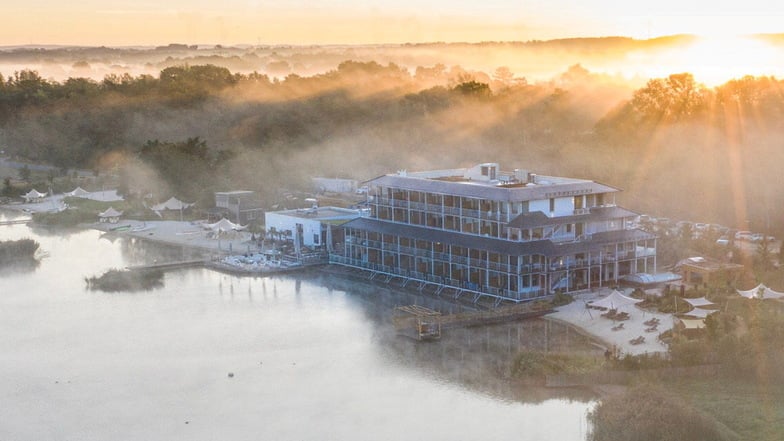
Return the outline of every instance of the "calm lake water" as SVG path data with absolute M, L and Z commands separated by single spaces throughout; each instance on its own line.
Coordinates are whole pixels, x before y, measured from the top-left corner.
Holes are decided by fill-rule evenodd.
M 120 294 L 86 291 L 84 278 L 133 264 L 186 257 L 180 250 L 123 238 L 111 240 L 95 230 L 51 230 L 15 225 L 0 227 L 0 240 L 34 238 L 48 254 L 38 266 L 0 273 L 0 440 L 475 440 L 585 440 L 587 411 L 595 404 L 591 398 L 572 394 L 556 397 L 549 391 L 512 386 L 491 374 L 504 371 L 516 351 L 525 346 L 551 350 L 568 347 L 587 348 L 581 337 L 540 320 L 481 328 L 449 331 L 440 342 L 420 343 L 393 334 L 388 318 L 394 304 L 413 303 L 414 296 L 316 271 L 291 277 L 241 278 L 203 269 L 167 272 L 163 289 Z M 16 215 L 0 211 L 0 222 Z

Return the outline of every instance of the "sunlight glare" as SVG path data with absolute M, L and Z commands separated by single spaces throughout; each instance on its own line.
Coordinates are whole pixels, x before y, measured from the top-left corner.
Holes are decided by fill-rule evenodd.
M 733 36 L 700 37 L 692 43 L 662 54 L 647 68 L 645 74 L 651 77 L 665 77 L 672 73 L 685 72 L 691 72 L 697 81 L 708 86 L 716 86 L 735 78 L 740 78 L 747 75 L 759 76 L 768 75 L 780 75 L 784 70 L 780 64 L 775 62 L 781 54 L 772 46 L 763 41 L 751 37 Z

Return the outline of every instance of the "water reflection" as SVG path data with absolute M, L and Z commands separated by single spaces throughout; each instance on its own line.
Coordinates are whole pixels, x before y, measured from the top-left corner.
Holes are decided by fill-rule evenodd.
M 21 274 L 33 272 L 40 266 L 40 261 L 36 259 L 32 260 L 23 260 L 0 264 L 0 277 L 7 276 L 13 274 Z
M 438 381 L 455 383 L 476 392 L 484 393 L 499 399 L 531 403 L 540 403 L 548 399 L 561 398 L 582 401 L 592 400 L 596 397 L 589 391 L 581 389 L 556 389 L 537 386 L 538 380 L 532 381 L 511 378 L 510 371 L 515 357 L 522 351 L 561 352 L 579 353 L 599 359 L 604 355 L 588 338 L 575 332 L 567 325 L 543 319 L 532 319 L 512 323 L 443 330 L 441 340 L 428 342 L 419 341 L 396 334 L 390 322 L 394 306 L 417 303 L 435 310 L 457 313 L 472 309 L 470 305 L 459 304 L 450 299 L 427 297 L 410 292 L 390 289 L 355 280 L 350 281 L 333 276 L 318 276 L 318 283 L 330 287 L 350 287 L 347 291 L 357 293 L 366 320 L 374 325 L 373 336 L 382 352 L 385 361 L 423 373 Z
M 487 372 L 500 371 L 515 351 L 527 344 L 549 349 L 579 343 L 576 336 L 563 333 L 538 321 L 484 328 L 448 331 L 440 342 L 424 345 L 395 335 L 388 320 L 395 305 L 415 303 L 417 295 L 400 293 L 314 271 L 294 277 L 240 278 L 203 269 L 191 269 L 166 273 L 164 289 L 127 295 L 110 295 L 86 291 L 83 278 L 110 269 L 160 260 L 186 258 L 187 251 L 125 239 L 112 242 L 100 239 L 100 232 L 88 230 L 62 237 L 52 234 L 42 235 L 23 225 L 0 227 L 0 240 L 32 237 L 50 254 L 34 273 L 16 274 L 0 279 L 0 355 L 0 394 L 14 405 L 5 406 L 0 431 L 4 439 L 164 439 L 168 440 L 351 439 L 399 440 L 405 438 L 436 440 L 475 439 L 584 440 L 586 410 L 593 404 L 585 397 L 557 398 L 532 390 L 514 387 Z

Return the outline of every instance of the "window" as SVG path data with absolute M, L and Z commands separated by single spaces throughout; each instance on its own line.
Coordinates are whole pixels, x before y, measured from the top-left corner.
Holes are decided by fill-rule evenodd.
M 317 234 L 313 234 L 313 243 L 317 245 L 319 244 L 319 235 Z
M 554 212 L 555 210 L 555 200 L 554 198 L 550 198 L 549 201 L 549 210 L 550 212 Z

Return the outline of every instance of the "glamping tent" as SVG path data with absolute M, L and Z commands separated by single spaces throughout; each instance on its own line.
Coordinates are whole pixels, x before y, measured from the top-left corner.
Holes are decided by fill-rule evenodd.
M 113 207 L 109 207 L 108 209 L 98 215 L 100 222 L 107 223 L 105 222 L 112 223 L 118 223 L 119 219 L 123 212 L 117 211 Z
M 239 231 L 243 230 L 247 228 L 246 226 L 242 226 L 234 223 L 223 217 L 221 220 L 215 223 L 206 225 L 206 228 L 217 234 L 222 233 L 233 231 Z
M 22 196 L 25 200 L 27 202 L 39 202 L 48 194 L 46 193 L 41 193 L 34 189 L 33 189 L 29 191 L 29 192 Z
M 90 194 L 90 193 L 80 187 L 77 187 L 77 188 L 70 192 L 65 193 L 66 196 L 83 198 Z
M 183 220 L 183 211 L 194 205 L 194 203 L 186 203 L 181 201 L 174 197 L 172 197 L 164 202 L 150 207 L 159 217 L 163 218 L 162 211 L 180 211 L 180 220 Z
M 777 299 L 784 298 L 784 293 L 777 292 L 767 287 L 763 284 L 759 284 L 758 286 L 752 289 L 743 291 L 744 290 L 737 290 L 738 294 L 749 299 Z
M 152 210 L 157 212 L 165 210 L 183 210 L 188 208 L 194 205 L 193 203 L 186 203 L 181 201 L 174 197 L 173 197 L 164 202 L 151 207 Z

